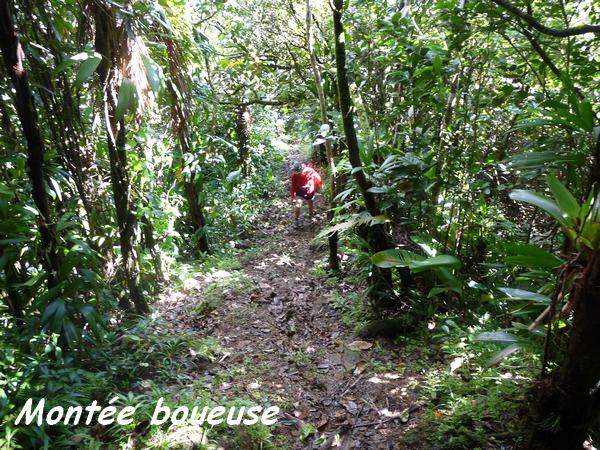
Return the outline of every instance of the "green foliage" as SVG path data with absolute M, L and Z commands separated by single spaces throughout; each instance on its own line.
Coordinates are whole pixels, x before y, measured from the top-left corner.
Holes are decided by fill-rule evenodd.
M 188 354 L 195 353 L 197 365 L 214 359 L 219 345 L 209 337 L 200 341 L 151 316 L 136 320 L 120 308 L 131 294 L 123 243 L 131 246 L 133 273 L 140 269 L 141 294 L 151 299 L 162 289 L 178 289 L 198 299 L 188 306 L 200 320 L 212 315 L 226 296 L 250 294 L 255 285 L 241 270 L 239 249 L 247 245 L 273 198 L 287 195 L 283 161 L 302 144 L 317 157 L 317 145 L 328 143 L 335 149 L 336 191 L 330 192 L 332 219 L 316 236 L 320 241 L 337 231 L 343 272 L 324 284 L 349 283 L 361 289 L 377 268 L 390 269 L 394 304 L 409 322 L 434 323 L 441 311 L 461 317 L 443 320 L 425 340 L 441 347 L 443 353 L 469 362 L 457 376 L 433 367 L 424 384 L 432 405 L 423 419 L 441 423 L 431 436 L 432 445 L 467 449 L 490 444 L 487 434 L 508 429 L 498 425 L 528 385 L 544 330 L 526 330 L 558 292 L 569 302 L 569 285 L 557 283 L 556 276 L 572 264 L 576 255 L 589 255 L 600 246 L 600 199 L 592 182 L 597 174 L 597 100 L 599 40 L 575 35 L 566 41 L 535 33 L 497 6 L 451 0 L 412 3 L 399 10 L 395 1 L 346 1 L 344 39 L 360 153 L 360 169 L 351 169 L 339 105 L 329 5 L 313 4 L 315 46 L 330 123 L 322 124 L 305 41 L 305 2 L 246 1 L 104 3 L 117 33 L 107 46 L 120 45 L 118 57 L 105 59 L 96 14 L 76 2 L 51 0 L 43 5 L 17 1 L 12 10 L 20 39 L 44 155 L 34 162 L 30 157 L 31 127 L 22 127 L 10 76 L 0 83 L 0 322 L 0 447 L 48 448 L 130 446 L 123 436 L 137 433 L 136 426 L 99 430 L 12 427 L 10 420 L 28 396 L 50 396 L 55 404 L 85 403 L 118 392 L 121 404 L 140 402 L 147 411 L 153 397 L 175 379 L 179 387 L 190 381 Z M 376 314 L 362 294 L 333 291 L 330 298 L 347 327 L 358 329 Z M 534 3 L 534 15 L 557 25 L 567 16 L 587 18 L 589 4 Z M 230 440 L 230 447 L 280 448 L 264 426 L 238 434 L 216 429 Z M 31 166 L 42 164 L 51 217 L 44 218 L 32 196 Z M 159 449 L 182 444 L 176 430 L 154 429 L 141 439 Z M 369 226 L 384 228 L 394 249 L 373 254 L 368 244 Z M 39 225 L 51 227 L 59 271 L 51 273 Z M 365 197 L 352 175 L 362 169 L 380 215 L 366 213 Z M 109 64 L 115 64 L 114 87 L 99 78 Z M 130 206 L 119 206 L 115 185 L 123 187 Z M 499 318 L 496 323 L 467 328 L 489 314 Z M 122 242 L 122 215 L 131 228 L 129 242 Z M 238 113 L 247 104 L 247 128 L 239 128 Z M 213 255 L 200 253 L 201 238 L 208 238 Z M 311 273 L 325 278 L 324 264 L 316 264 Z M 315 431 L 308 425 L 300 431 L 305 440 Z M 529 365 L 510 372 L 520 357 Z M 211 434 L 203 445 L 217 445 L 218 437 Z M 123 179 L 108 182 L 120 167 Z M 196 205 L 206 225 L 198 225 Z M 559 326 L 572 326 L 567 316 Z
M 517 445 L 522 424 L 515 406 L 516 402 L 525 401 L 527 395 L 522 385 L 530 383 L 537 364 L 536 358 L 530 354 L 509 356 L 502 362 L 495 360 L 494 348 L 485 342 L 515 342 L 516 338 L 512 335 L 481 331 L 495 326 L 488 316 L 481 316 L 477 323 L 465 329 L 450 318 L 436 317 L 433 338 L 434 345 L 441 351 L 443 363 L 428 367 L 420 390 L 426 403 L 425 412 L 420 416 L 417 430 L 406 439 L 408 443 L 426 436 L 426 446 L 448 449 L 485 448 L 491 445 Z
M 547 182 L 554 197 L 554 200 L 535 192 L 520 190 L 513 191 L 510 195 L 512 199 L 529 203 L 539 207 L 554 218 L 562 227 L 568 239 L 572 240 L 578 249 L 594 250 L 598 247 L 600 236 L 600 223 L 598 219 L 600 215 L 593 193 L 591 193 L 585 203 L 579 205 L 572 194 L 553 176 L 547 176 Z

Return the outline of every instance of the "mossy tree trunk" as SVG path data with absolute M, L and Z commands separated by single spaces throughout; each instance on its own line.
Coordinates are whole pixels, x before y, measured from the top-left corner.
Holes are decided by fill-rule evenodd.
M 237 138 L 237 142 L 239 162 L 241 171 L 244 176 L 247 176 L 249 172 L 249 164 L 248 166 L 249 153 L 250 129 L 252 121 L 252 115 L 247 105 L 242 103 L 236 110 L 236 118 L 235 127 Z

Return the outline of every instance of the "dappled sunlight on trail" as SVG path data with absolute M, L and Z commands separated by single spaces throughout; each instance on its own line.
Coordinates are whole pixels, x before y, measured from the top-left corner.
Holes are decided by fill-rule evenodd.
M 213 394 L 231 399 L 249 397 L 280 406 L 282 411 L 276 434 L 292 448 L 329 448 L 338 444 L 343 448 L 401 448 L 397 438 L 414 424 L 421 405 L 414 395 L 415 379 L 389 369 L 399 366 L 392 348 L 383 343 L 358 341 L 344 325 L 330 301 L 332 287 L 327 289 L 324 279 L 313 275 L 315 267 L 325 255 L 311 241 L 325 224 L 324 201 L 318 196 L 316 200 L 316 216 L 312 221 L 305 217 L 298 229 L 292 227 L 291 205 L 281 198 L 272 199 L 261 226 L 254 232 L 249 249 L 240 255 L 240 266 L 232 270 L 217 270 L 196 278 L 202 286 L 199 296 L 189 295 L 184 308 L 174 315 L 173 320 L 190 321 L 202 336 L 215 336 L 222 348 L 218 364 L 211 372 L 196 374 L 209 386 Z M 206 314 L 189 318 L 192 311 L 204 310 L 198 305 L 207 303 L 206 289 L 219 282 L 223 289 L 217 292 L 216 306 Z

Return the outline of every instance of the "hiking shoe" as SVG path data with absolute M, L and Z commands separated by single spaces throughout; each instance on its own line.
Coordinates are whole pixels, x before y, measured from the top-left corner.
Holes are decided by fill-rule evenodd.
M 294 226 L 295 228 L 299 228 L 300 226 L 300 222 L 298 218 L 297 217 L 294 221 Z

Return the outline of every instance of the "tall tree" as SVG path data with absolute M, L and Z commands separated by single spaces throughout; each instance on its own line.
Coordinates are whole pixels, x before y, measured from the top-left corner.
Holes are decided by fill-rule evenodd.
M 374 193 L 370 191 L 372 183 L 367 179 L 361 159 L 359 145 L 354 124 L 353 105 L 348 81 L 346 63 L 345 36 L 342 20 L 344 9 L 344 0 L 333 0 L 333 16 L 335 43 L 335 56 L 337 72 L 337 85 L 340 110 L 342 117 L 347 147 L 354 177 L 362 195 L 367 211 L 374 217 L 378 217 L 381 213 L 377 199 Z M 393 248 L 383 224 L 377 223 L 368 228 L 368 240 L 372 251 L 377 252 Z M 380 297 L 388 296 L 391 291 L 391 273 L 389 269 L 374 268 L 372 279 L 373 295 Z
M 314 42 L 314 35 L 312 27 L 312 19 L 313 15 L 310 0 L 306 0 L 306 36 L 311 66 L 318 96 L 320 115 L 322 127 L 326 127 L 326 132 L 330 134 L 327 112 L 327 105 L 320 68 L 319 67 Z M 325 144 L 327 163 L 330 178 L 329 209 L 327 215 L 328 221 L 331 222 L 334 217 L 334 213 L 333 209 L 335 205 L 334 199 L 338 193 L 337 184 L 337 177 L 334 150 L 331 140 L 327 137 Z M 329 247 L 329 266 L 332 271 L 339 271 L 340 267 L 338 253 L 338 232 L 336 231 L 329 235 L 328 239 Z
M 38 125 L 38 117 L 32 93 L 24 63 L 24 53 L 20 43 L 14 22 L 9 0 L 0 0 L 0 44 L 5 65 L 15 90 L 15 106 L 27 144 L 28 156 L 27 160 L 32 186 L 32 197 L 39 212 L 38 227 L 41 239 L 41 262 L 48 275 L 48 287 L 53 287 L 56 283 L 60 266 L 57 251 L 56 227 L 52 218 L 48 194 L 45 183 L 44 145 Z M 20 315 L 21 306 L 14 305 L 15 312 Z
M 76 92 L 77 87 L 67 79 L 65 70 L 52 75 L 46 70 L 43 62 L 38 58 L 33 58 L 32 67 L 35 76 L 34 80 L 45 88 L 40 90 L 40 96 L 45 107 L 47 119 L 55 124 L 50 130 L 53 141 L 58 149 L 62 164 L 68 170 L 72 176 L 87 217 L 89 244 L 95 247 L 92 237 L 97 236 L 98 209 L 97 205 L 98 197 L 93 184 L 97 168 L 95 164 L 95 151 L 86 133 L 86 129 L 81 119 L 81 113 L 78 107 Z M 64 52 L 61 47 L 63 42 L 52 22 L 51 5 L 46 2 L 33 3 L 27 0 L 25 4 L 32 32 L 38 42 L 46 42 L 55 62 L 57 68 L 65 63 Z M 40 17 L 39 22 L 35 17 Z
M 190 81 L 183 71 L 183 63 L 181 53 L 175 41 L 169 37 L 165 40 L 172 85 L 170 89 L 172 99 L 171 104 L 171 114 L 173 130 L 178 140 L 182 155 L 182 164 L 186 164 L 186 157 L 192 154 L 191 137 L 191 108 L 189 103 L 190 95 Z M 199 251 L 210 254 L 210 247 L 206 231 L 206 222 L 203 207 L 198 190 L 198 183 L 196 171 L 190 168 L 183 181 L 192 223 L 198 239 Z
M 142 314 L 150 311 L 139 284 L 139 268 L 137 255 L 134 244 L 134 234 L 137 220 L 134 210 L 130 177 L 128 171 L 128 160 L 126 146 L 126 129 L 124 112 L 117 111 L 117 104 L 120 91 L 130 81 L 123 78 L 121 68 L 126 67 L 130 54 L 127 42 L 128 36 L 123 26 L 118 27 L 114 11 L 109 5 L 103 2 L 94 2 L 94 15 L 96 27 L 95 38 L 95 49 L 103 58 L 97 69 L 103 89 L 105 125 L 110 164 L 110 174 L 117 220 L 122 261 L 122 268 L 129 292 L 129 298 L 121 297 L 121 307 L 129 310 L 129 300 L 133 302 L 136 312 Z
M 581 449 L 591 429 L 598 426 L 600 419 L 600 390 L 598 386 L 600 378 L 600 326 L 600 304 L 597 297 L 597 291 L 600 286 L 600 248 L 585 248 L 572 258 L 558 280 L 564 291 L 559 294 L 559 298 L 567 298 L 574 315 L 564 360 L 553 372 L 547 382 L 540 384 L 539 398 L 533 423 L 533 431 L 527 447 L 533 449 Z M 555 64 L 532 34 L 532 28 L 548 36 L 559 38 L 589 34 L 600 34 L 600 26 L 585 25 L 561 29 L 548 28 L 534 17 L 530 4 L 526 13 L 507 0 L 491 0 L 523 22 L 521 32 L 527 38 L 533 49 L 556 76 L 571 89 L 580 102 L 586 101 L 583 94 Z M 593 152 L 587 191 L 595 195 L 594 208 L 600 207 L 600 136 L 597 136 Z M 576 273 L 576 282 L 567 282 L 566 277 L 571 277 Z M 552 329 L 552 323 L 548 323 L 548 334 Z M 573 242 L 571 247 L 576 248 L 577 243 Z M 556 425 L 548 427 L 551 422 Z

